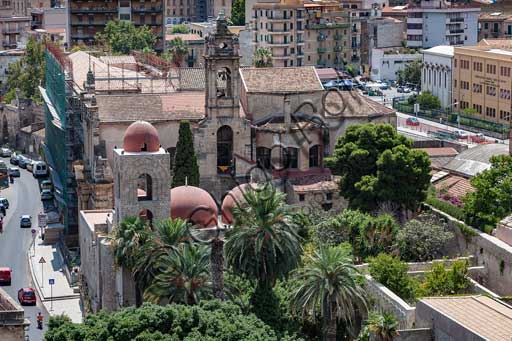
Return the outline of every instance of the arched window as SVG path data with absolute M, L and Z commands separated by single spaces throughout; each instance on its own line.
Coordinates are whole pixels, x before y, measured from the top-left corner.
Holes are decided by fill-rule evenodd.
M 314 145 L 316 146 L 312 146 L 309 150 L 309 167 L 312 168 L 319 167 L 320 165 L 320 146 L 318 145 Z
M 256 158 L 260 165 L 265 169 L 270 169 L 271 167 L 271 150 L 270 148 L 262 147 L 257 147 L 256 150 Z
M 224 173 L 230 170 L 232 166 L 233 160 L 233 133 L 232 129 L 228 126 L 223 126 L 218 129 L 217 134 L 217 171 L 220 173 Z
M 299 164 L 298 157 L 299 157 L 298 148 L 290 147 L 289 147 L 285 149 L 285 151 L 283 159 L 285 160 L 284 164 L 285 168 L 294 169 L 295 169 L 299 168 Z
M 218 98 L 223 97 L 232 97 L 232 78 L 231 71 L 229 68 L 225 67 L 217 71 L 216 88 L 217 92 L 217 96 Z
M 150 175 L 148 174 L 142 174 L 138 177 L 137 186 L 137 195 L 138 201 L 143 201 L 152 200 L 152 189 L 153 191 L 152 179 Z

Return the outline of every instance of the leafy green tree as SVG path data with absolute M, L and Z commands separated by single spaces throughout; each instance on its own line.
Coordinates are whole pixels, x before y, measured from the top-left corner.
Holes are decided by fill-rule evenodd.
M 189 52 L 187 44 L 180 38 L 179 37 L 172 39 L 169 43 L 169 48 L 168 53 L 169 51 L 171 61 L 178 67 L 180 67 L 188 53 Z
M 392 341 L 395 336 L 398 336 L 398 322 L 396 318 L 393 314 L 384 312 L 384 313 L 371 312 L 367 320 L 366 324 L 371 332 L 374 333 L 379 341 Z
M 434 109 L 440 109 L 441 105 L 439 99 L 430 92 L 428 91 L 424 91 L 416 97 L 416 102 L 419 104 L 421 109 L 431 110 Z
M 45 334 L 45 340 L 50 341 L 117 340 L 143 340 L 147 341 L 162 340 L 231 340 L 254 341 L 278 341 L 277 337 L 273 330 L 252 314 L 242 312 L 239 307 L 232 303 L 213 300 L 211 301 L 203 301 L 197 305 L 191 306 L 175 304 L 162 306 L 146 303 L 139 308 L 131 307 L 112 313 L 102 312 L 88 315 L 83 324 L 76 324 L 69 321 L 60 321 L 56 324 L 51 322 L 54 318 L 50 318 L 49 329 Z
M 358 71 L 357 66 L 356 66 L 353 64 L 348 64 L 345 66 L 345 70 L 350 76 L 355 77 L 358 73 Z
M 369 272 L 373 278 L 388 288 L 403 299 L 410 302 L 415 300 L 418 283 L 407 274 L 408 266 L 407 264 L 396 257 L 383 253 L 369 260 Z
M 6 103 L 10 103 L 15 97 L 16 89 L 20 89 L 20 94 L 22 98 L 31 99 L 40 102 L 42 101 L 38 86 L 40 85 L 44 86 L 45 76 L 45 67 L 46 63 L 45 56 L 45 48 L 44 43 L 38 41 L 33 37 L 29 37 L 25 50 L 25 54 L 16 62 L 10 65 L 9 66 L 7 76 L 7 94 L 4 100 Z
M 189 29 L 183 24 L 180 24 L 173 26 L 171 30 L 171 34 L 185 34 L 189 33 Z
M 244 26 L 245 24 L 245 0 L 233 0 L 232 8 L 231 13 L 231 21 L 232 25 L 239 26 Z
M 341 176 L 340 188 L 342 196 L 348 199 L 350 207 L 367 211 L 374 211 L 380 204 L 388 202 L 397 205 L 402 209 L 415 210 L 426 197 L 428 188 L 430 184 L 430 160 L 425 152 L 412 149 L 412 141 L 397 132 L 390 124 L 358 124 L 348 127 L 345 135 L 339 137 L 335 149 L 332 172 Z
M 422 262 L 438 258 L 442 256 L 442 250 L 448 241 L 454 237 L 453 233 L 447 231 L 447 224 L 432 214 L 426 213 L 420 215 L 417 219 L 413 219 L 406 223 L 402 229 L 398 233 L 397 240 L 400 253 L 402 259 L 412 262 Z
M 244 200 L 236 205 L 233 210 L 233 214 L 235 221 L 233 229 L 226 231 L 225 254 L 228 265 L 238 274 L 242 274 L 257 282 L 255 293 L 251 299 L 256 314 L 265 321 L 271 317 L 263 313 L 267 309 L 262 301 L 256 298 L 266 295 L 270 297 L 272 293 L 272 288 L 278 279 L 286 278 L 290 272 L 298 266 L 302 250 L 299 237 L 297 233 L 297 227 L 293 225 L 292 210 L 285 202 L 285 194 L 276 190 L 270 183 L 255 190 L 249 186 L 244 195 Z
M 443 262 L 435 262 L 432 267 L 431 271 L 426 274 L 422 287 L 425 290 L 424 295 L 430 296 L 449 295 L 465 293 L 466 289 L 470 286 L 468 263 L 466 260 L 458 260 L 453 263 L 451 267 L 447 270 Z
M 161 270 L 152 283 L 145 292 L 144 297 L 149 301 L 155 303 L 160 303 L 166 301 L 175 303 L 196 304 L 210 293 L 211 284 L 209 282 L 209 251 L 207 245 L 199 245 L 188 243 L 178 245 L 177 251 L 170 253 L 160 261 L 159 266 Z
M 273 64 L 272 59 L 272 54 L 271 50 L 265 47 L 258 47 L 255 52 L 253 58 L 253 62 L 255 67 L 272 67 Z
M 148 26 L 135 27 L 132 22 L 115 20 L 113 21 L 109 21 L 102 32 L 98 32 L 95 37 L 96 40 L 103 43 L 115 54 L 128 54 L 134 50 L 142 51 L 145 50 L 153 50 L 156 41 L 156 37 Z
M 354 319 L 356 312 L 366 308 L 365 292 L 362 286 L 362 276 L 355 268 L 349 251 L 344 247 L 321 247 L 303 267 L 296 271 L 301 286 L 296 290 L 292 300 L 293 310 L 303 315 L 310 315 L 315 316 L 317 312 L 321 315 L 323 322 L 322 334 L 324 340 L 337 340 L 337 321 L 341 320 L 350 324 Z
M 512 157 L 507 155 L 495 156 L 491 158 L 491 167 L 485 171 L 481 172 L 471 179 L 471 184 L 477 191 L 467 194 L 463 199 L 464 204 L 463 211 L 469 224 L 485 231 L 489 231 L 493 229 L 500 220 L 512 213 Z
M 414 60 L 406 65 L 404 69 L 397 71 L 397 83 L 401 85 L 411 84 L 418 87 L 421 83 L 421 71 L 422 69 L 420 60 Z
M 180 123 L 178 140 L 176 148 L 175 160 L 173 173 L 172 186 L 173 188 L 187 184 L 193 186 L 199 186 L 199 169 L 193 141 L 193 136 L 190 127 L 190 123 L 187 121 L 181 121 Z

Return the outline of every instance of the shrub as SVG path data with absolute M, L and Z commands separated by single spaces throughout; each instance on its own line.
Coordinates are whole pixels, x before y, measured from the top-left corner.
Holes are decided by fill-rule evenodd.
M 451 267 L 447 270 L 445 266 L 444 262 L 435 262 L 432 267 L 431 271 L 426 275 L 422 286 L 424 290 L 424 295 L 447 295 L 464 293 L 470 284 L 468 266 L 468 262 L 465 260 L 458 260 L 453 263 Z
M 425 202 L 435 208 L 451 216 L 456 219 L 463 221 L 465 220 L 465 216 L 463 210 L 460 208 L 452 205 L 435 197 L 429 195 L 426 200 Z

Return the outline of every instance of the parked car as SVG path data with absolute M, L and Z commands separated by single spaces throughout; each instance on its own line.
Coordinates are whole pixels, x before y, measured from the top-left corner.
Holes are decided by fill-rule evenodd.
M 47 180 L 49 179 L 41 181 L 40 186 L 41 190 L 52 190 L 53 186 L 51 180 Z
M 4 206 L 7 210 L 9 207 L 9 202 L 7 198 L 1 197 L 0 198 L 0 204 L 4 205 Z
M 11 285 L 11 276 L 12 270 L 8 267 L 0 267 L 0 284 L 5 285 Z
M 411 91 L 412 90 L 408 87 L 403 87 L 403 91 L 401 92 L 406 93 L 410 93 Z
M 9 148 L 5 148 L 5 147 L 0 149 L 0 156 L 3 157 L 10 157 L 12 153 L 12 152 Z
M 31 224 L 31 216 L 27 215 L 22 215 L 20 219 L 20 228 L 29 227 L 29 229 L 32 225 Z
M 18 165 L 19 159 L 19 155 L 15 154 L 14 154 L 12 155 L 11 155 L 10 159 L 10 163 L 13 165 Z
M 18 157 L 18 164 L 20 168 L 27 169 L 27 165 L 30 160 L 24 156 L 20 155 Z
M 44 177 L 48 175 L 48 168 L 45 162 L 41 161 L 36 161 L 33 163 L 33 167 L 32 172 L 34 177 Z
M 28 288 L 23 288 L 18 291 L 18 299 L 21 305 L 25 305 L 29 304 L 32 305 L 36 305 L 36 297 L 35 290 L 32 288 L 26 287 Z
M 0 174 L 7 174 L 8 172 L 7 164 L 4 161 L 0 160 Z
M 455 130 L 454 133 L 457 139 L 467 139 L 468 137 L 468 133 L 461 130 Z
M 471 141 L 474 143 L 482 143 L 486 141 L 486 140 L 485 136 L 481 133 L 478 133 L 474 135 L 471 135 Z
M 33 168 L 34 164 L 36 161 L 32 160 L 29 159 L 26 165 L 26 168 L 29 172 L 33 172 Z
M 410 117 L 406 119 L 406 125 L 413 126 L 419 126 L 420 124 L 419 120 L 417 119 L 419 118 L 414 117 Z
M 52 191 L 48 189 L 45 189 L 41 191 L 41 200 L 49 200 L 53 199 L 53 195 Z
M 8 175 L 15 177 L 20 177 L 20 171 L 18 167 L 9 167 L 8 171 Z

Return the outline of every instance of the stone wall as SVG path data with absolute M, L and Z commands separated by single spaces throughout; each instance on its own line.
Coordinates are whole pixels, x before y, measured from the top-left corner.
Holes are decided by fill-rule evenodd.
M 6 326 L 0 324 L 0 330 L 1 340 L 4 341 L 21 341 L 25 340 L 25 338 L 24 325 Z
M 431 341 L 433 336 L 431 328 L 419 328 L 417 329 L 406 329 L 398 330 L 398 335 L 393 338 L 393 341 Z M 371 334 L 370 339 L 372 341 L 380 341 L 374 334 Z

